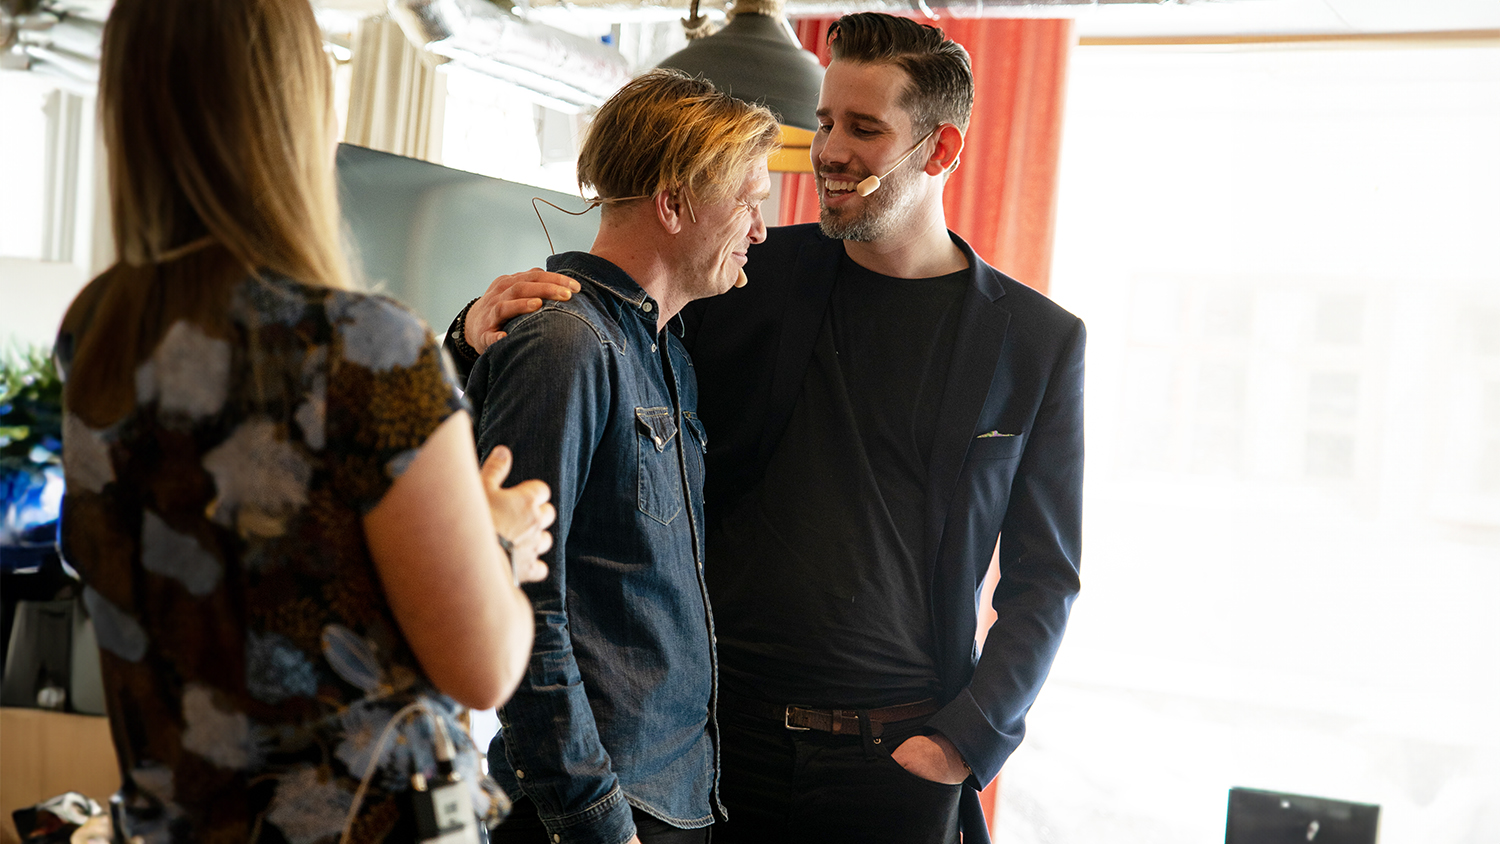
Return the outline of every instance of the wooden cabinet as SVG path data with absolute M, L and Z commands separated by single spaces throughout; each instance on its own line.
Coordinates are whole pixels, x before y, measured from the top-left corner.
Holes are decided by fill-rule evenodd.
M 19 842 L 19 837 L 12 821 L 11 812 L 68 791 L 81 792 L 107 807 L 108 798 L 119 786 L 121 779 L 106 717 L 52 712 L 44 709 L 0 708 L 0 815 L 0 844 Z

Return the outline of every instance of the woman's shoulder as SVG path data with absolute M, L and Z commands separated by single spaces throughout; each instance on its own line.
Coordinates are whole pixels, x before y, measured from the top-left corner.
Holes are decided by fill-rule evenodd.
M 425 322 L 409 308 L 395 299 L 378 294 L 339 290 L 329 293 L 325 310 L 338 342 L 338 348 L 343 359 L 378 372 L 415 366 L 425 350 L 437 343 Z
M 76 295 L 66 310 L 59 327 L 54 349 L 54 354 L 57 364 L 65 376 L 73 361 L 77 338 L 85 334 L 93 324 L 110 290 L 120 283 L 118 279 L 122 272 L 128 272 L 129 268 L 118 263 L 89 281 Z
M 251 275 L 240 282 L 234 297 L 236 318 L 252 319 L 261 325 L 294 326 L 308 322 L 325 323 L 344 348 L 360 362 L 366 362 L 380 368 L 415 356 L 429 340 L 430 330 L 421 317 L 396 299 L 377 293 L 317 286 L 278 275 Z

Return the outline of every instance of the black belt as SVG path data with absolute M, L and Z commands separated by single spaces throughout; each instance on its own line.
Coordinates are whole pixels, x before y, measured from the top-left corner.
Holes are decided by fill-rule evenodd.
M 735 697 L 723 702 L 726 708 L 778 721 L 788 730 L 801 731 L 815 730 L 836 734 L 861 735 L 860 716 L 864 716 L 869 723 L 870 735 L 877 738 L 882 734 L 884 725 L 924 718 L 937 712 L 941 708 L 933 698 L 909 703 L 871 709 L 823 709 L 794 705 L 781 705 Z

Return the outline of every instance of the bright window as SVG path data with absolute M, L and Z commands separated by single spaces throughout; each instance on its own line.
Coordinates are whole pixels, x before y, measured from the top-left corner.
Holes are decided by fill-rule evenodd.
M 1227 789 L 1243 786 L 1381 804 L 1383 843 L 1469 844 L 1500 841 L 1500 317 L 1500 47 L 1397 48 L 1078 48 L 1071 68 L 1052 296 L 1089 323 L 1084 589 L 1052 677 L 1030 716 L 1030 733 L 1003 773 L 997 840 L 1006 844 L 1195 844 L 1223 840 Z

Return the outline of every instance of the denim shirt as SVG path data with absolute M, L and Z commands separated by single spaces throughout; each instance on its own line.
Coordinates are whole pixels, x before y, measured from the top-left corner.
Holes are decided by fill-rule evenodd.
M 511 446 L 516 460 L 508 482 L 537 477 L 549 483 L 557 512 L 547 580 L 525 586 L 535 612 L 535 645 L 521 686 L 500 712 L 502 729 L 490 746 L 491 775 L 505 788 L 533 800 L 553 842 L 619 844 L 634 834 L 630 805 L 683 829 L 705 827 L 724 812 L 717 797 L 716 646 L 703 572 L 703 486 L 706 437 L 696 412 L 697 385 L 691 361 L 674 331 L 656 332 L 658 304 L 624 272 L 604 259 L 584 253 L 567 253 L 549 258 L 548 269 L 578 279 L 583 289 L 566 302 L 546 302 L 541 310 L 510 321 L 506 336 L 483 353 L 468 379 L 467 394 L 476 410 L 476 438 L 481 458 L 498 444 Z

